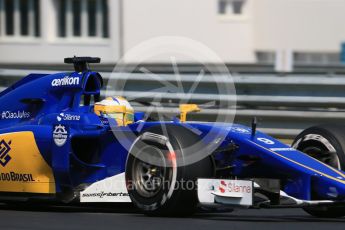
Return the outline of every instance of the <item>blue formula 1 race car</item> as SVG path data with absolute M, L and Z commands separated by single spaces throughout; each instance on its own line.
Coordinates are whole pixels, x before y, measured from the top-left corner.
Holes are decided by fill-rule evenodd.
M 147 215 L 190 215 L 199 207 L 211 208 L 215 207 L 270 208 L 299 207 L 314 216 L 333 217 L 340 217 L 345 215 L 345 156 L 345 133 L 343 127 L 330 125 L 314 127 L 306 130 L 297 137 L 292 148 L 269 136 L 257 131 L 254 121 L 251 127 L 227 123 L 186 121 L 186 113 L 198 110 L 198 106 L 190 104 L 181 105 L 181 118 L 168 121 L 150 121 L 143 118 L 143 113 L 135 112 L 129 103 L 122 97 L 111 97 L 101 100 L 100 94 L 103 83 L 103 79 L 99 73 L 89 70 L 88 64 L 101 62 L 99 58 L 75 57 L 65 59 L 66 63 L 74 64 L 75 72 L 51 74 L 31 74 L 0 93 L 0 196 L 2 201 L 11 200 L 15 198 L 33 200 L 49 198 L 66 203 L 77 202 L 114 202 L 131 202 Z

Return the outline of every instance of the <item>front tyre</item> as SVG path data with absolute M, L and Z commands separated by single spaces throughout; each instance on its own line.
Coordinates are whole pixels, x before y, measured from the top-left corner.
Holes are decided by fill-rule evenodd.
M 345 170 L 345 126 L 339 125 L 319 125 L 321 126 L 312 127 L 305 130 L 296 137 L 292 145 L 296 149 L 307 154 L 312 157 L 320 161 L 337 169 L 341 170 Z M 304 210 L 309 214 L 316 217 L 332 218 L 341 217 L 345 216 L 345 207 L 305 207 Z
M 133 145 L 128 156 L 126 167 L 126 176 L 127 188 L 130 196 L 133 203 L 147 215 L 160 216 L 186 216 L 194 213 L 198 204 L 196 178 L 212 178 L 214 174 L 214 163 L 210 155 L 192 164 L 186 164 L 185 160 L 193 153 L 187 151 L 188 147 L 198 143 L 199 139 L 197 135 L 183 127 L 175 125 L 167 125 L 163 133 L 162 127 L 152 127 L 142 134 Z

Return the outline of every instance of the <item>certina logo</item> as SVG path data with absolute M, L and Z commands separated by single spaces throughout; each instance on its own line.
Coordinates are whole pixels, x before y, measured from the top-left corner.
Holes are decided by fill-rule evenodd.
M 54 79 L 51 84 L 53 87 L 64 86 L 68 86 L 79 85 L 79 77 L 73 77 L 65 76 L 64 78 L 58 79 Z
M 3 111 L 1 114 L 1 118 L 4 119 L 25 119 L 30 118 L 31 115 L 30 112 L 22 111 L 15 111 L 17 112 L 9 111 Z
M 236 193 L 251 193 L 252 188 L 249 186 L 237 184 L 236 182 L 228 182 L 221 180 L 218 187 L 218 191 L 221 193 L 231 192 Z
M 59 125 L 55 125 L 57 126 L 54 126 L 53 136 L 54 142 L 57 146 L 61 147 L 62 146 L 66 143 L 68 137 L 68 133 L 65 126 Z
M 11 146 L 10 148 L 11 142 L 10 140 L 8 143 L 4 140 L 1 140 L 0 145 L 0 166 L 1 164 L 4 168 L 6 166 L 11 159 L 10 155 L 9 154 L 10 150 L 11 152 Z
M 57 120 L 60 121 L 64 120 L 65 121 L 79 121 L 80 119 L 80 115 L 75 115 L 69 114 L 61 113 L 57 116 Z

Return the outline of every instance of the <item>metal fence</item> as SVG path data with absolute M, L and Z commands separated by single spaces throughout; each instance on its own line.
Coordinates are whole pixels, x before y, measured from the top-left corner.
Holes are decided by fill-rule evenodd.
M 132 103 L 136 110 L 157 113 L 163 113 L 171 117 L 178 114 L 178 105 L 182 100 L 190 103 L 207 104 L 214 102 L 211 106 L 206 106 L 200 113 L 192 115 L 190 119 L 210 121 L 214 121 L 218 114 L 230 116 L 236 114 L 235 122 L 249 125 L 253 116 L 257 117 L 259 130 L 280 138 L 292 138 L 305 128 L 316 124 L 337 122 L 345 124 L 345 75 L 339 74 L 288 74 L 282 75 L 271 73 L 248 73 L 234 74 L 231 79 L 221 74 L 200 76 L 191 73 L 181 74 L 178 78 L 173 74 L 157 74 L 159 79 L 138 73 L 118 73 L 102 72 L 107 88 L 102 95 L 116 95 L 120 94 L 128 98 Z M 30 73 L 52 73 L 55 71 L 44 71 L 9 69 L 0 69 L 0 91 Z M 220 93 L 219 84 L 235 84 L 237 96 Z M 185 89 L 195 88 L 190 95 L 183 91 L 170 91 L 164 86 L 168 84 Z M 230 106 L 225 108 L 220 105 L 228 103 Z M 148 105 L 155 105 L 153 111 Z M 189 100 L 185 100 L 187 95 Z M 158 104 L 156 98 L 159 98 Z

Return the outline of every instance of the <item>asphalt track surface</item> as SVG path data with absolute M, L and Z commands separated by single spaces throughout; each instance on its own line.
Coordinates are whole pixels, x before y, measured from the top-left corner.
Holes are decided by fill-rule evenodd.
M 11 205 L 0 204 L 0 230 L 15 229 L 35 230 L 60 229 L 81 229 L 86 230 L 90 229 L 94 230 L 107 229 L 134 229 L 138 230 L 153 229 L 167 230 L 174 229 L 194 229 L 201 230 L 205 229 L 210 230 L 226 229 L 230 230 L 245 229 L 263 229 L 268 230 L 272 229 L 277 230 L 291 229 L 295 230 L 304 229 L 302 230 L 310 229 L 314 230 L 325 229 L 345 229 L 345 218 L 332 219 L 316 218 L 310 216 L 299 209 L 282 209 L 260 210 L 243 210 L 230 213 L 199 213 L 191 217 L 185 218 L 167 218 L 147 217 L 127 207 L 114 208 L 86 207 L 46 206 L 40 206 L 34 205 L 26 206 L 13 204 Z

